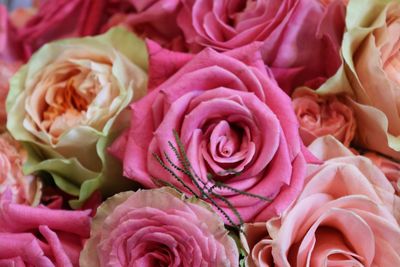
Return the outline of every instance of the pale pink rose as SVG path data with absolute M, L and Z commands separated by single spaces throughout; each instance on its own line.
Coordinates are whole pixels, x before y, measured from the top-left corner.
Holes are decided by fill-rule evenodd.
M 33 207 L 11 203 L 11 191 L 6 191 L 0 198 L 0 266 L 39 266 L 48 267 L 52 266 L 63 267 L 67 267 L 78 266 L 80 251 L 82 250 L 84 240 L 89 237 L 90 227 L 90 219 L 89 215 L 90 211 L 77 211 L 53 210 L 42 206 L 38 207 Z
M 154 84 L 153 79 L 160 85 L 140 100 L 132 104 L 132 117 L 130 129 L 111 146 L 112 154 L 123 160 L 125 176 L 138 182 L 148 188 L 157 187 L 166 182 L 171 183 L 188 194 L 196 193 L 201 196 L 200 188 L 208 189 L 230 201 L 237 209 L 244 221 L 260 221 L 281 213 L 295 198 L 301 189 L 305 168 L 305 156 L 302 150 L 302 143 L 298 133 L 298 124 L 289 98 L 277 85 L 265 68 L 258 51 L 258 43 L 220 54 L 208 48 L 190 59 L 154 48 L 154 43 L 150 43 L 150 84 Z M 169 143 L 178 147 L 173 133 L 174 129 L 182 142 L 191 165 L 191 169 L 198 177 L 192 179 L 178 171 L 184 182 L 185 186 L 163 168 L 153 155 L 160 156 L 163 164 L 174 169 L 173 165 L 182 167 L 182 163 L 177 158 Z M 214 201 L 234 220 L 238 222 L 237 217 L 227 203 L 211 193 L 206 200 L 210 202 Z M 216 181 L 239 190 L 258 195 L 269 200 L 264 200 L 240 194 L 234 190 L 220 187 Z M 179 69 L 173 76 L 167 66 L 174 70 Z M 154 56 L 157 64 L 152 64 Z M 164 64 L 160 64 L 162 59 L 166 60 Z
M 348 156 L 329 160 L 320 166 L 309 166 L 305 186 L 297 201 L 279 218 L 275 218 L 265 223 L 245 225 L 242 241 L 249 252 L 248 260 L 249 266 L 391 266 L 400 266 L 400 228 L 398 223 L 400 204 L 399 199 L 394 193 L 394 189 L 380 170 L 367 158 L 358 156 Z M 328 142 L 331 150 L 346 150 L 344 146 L 337 147 Z
M 295 87 L 306 84 L 317 88 L 324 81 L 335 73 L 341 64 L 339 50 L 344 28 L 344 6 L 339 0 L 335 1 L 326 7 L 317 0 L 276 0 L 238 1 L 234 0 L 218 1 L 183 0 L 183 6 L 179 13 L 177 23 L 184 33 L 190 51 L 197 52 L 206 47 L 211 47 L 220 51 L 226 51 L 258 41 L 264 42 L 262 53 L 265 64 L 271 68 L 278 82 L 283 89 L 290 93 Z
M 32 175 L 23 175 L 22 166 L 25 162 L 27 158 L 27 154 L 19 143 L 12 138 L 8 133 L 4 133 L 0 135 L 0 194 L 4 192 L 8 188 L 10 188 L 12 195 L 12 201 L 15 203 L 34 205 L 39 203 L 41 192 L 41 184 L 39 179 Z
M 309 145 L 317 138 L 326 135 L 332 135 L 346 146 L 349 146 L 355 134 L 356 124 L 354 113 L 348 104 L 344 96 L 331 95 L 321 96 L 313 91 L 301 88 L 301 89 L 295 91 L 292 97 L 292 101 L 294 109 L 300 124 L 300 134 L 305 145 Z
M 103 31 L 108 29 L 116 25 L 123 25 L 135 32 L 143 38 L 150 38 L 163 46 L 175 50 L 186 50 L 181 31 L 176 23 L 177 15 L 181 5 L 179 0 L 146 0 L 142 1 L 130 0 L 110 0 L 108 4 L 110 7 L 114 5 L 114 13 L 103 28 Z
M 17 33 L 16 29 L 10 20 L 9 15 L 5 6 L 0 3 L 0 61 L 10 63 L 17 61 L 23 60 L 25 58 L 20 41 L 18 40 Z
M 224 227 L 223 221 L 212 210 L 208 204 L 197 199 L 190 199 L 186 200 L 174 190 L 170 188 L 120 193 L 108 199 L 100 206 L 92 224 L 91 235 L 85 246 L 80 258 L 80 267 L 105 266 L 191 266 L 195 267 L 206 266 L 238 266 L 239 254 L 234 239 L 229 236 L 227 231 Z
M 387 178 L 392 184 L 397 193 L 400 197 L 400 163 L 394 161 L 389 159 L 389 158 L 384 157 L 372 152 L 367 153 L 363 155 L 367 157 L 379 168 L 380 168 Z
M 12 76 L 18 69 L 20 65 L 20 63 L 8 63 L 0 60 L 0 132 L 1 132 L 5 130 L 7 117 L 6 110 L 6 99 L 8 94 L 9 88 L 9 82 Z

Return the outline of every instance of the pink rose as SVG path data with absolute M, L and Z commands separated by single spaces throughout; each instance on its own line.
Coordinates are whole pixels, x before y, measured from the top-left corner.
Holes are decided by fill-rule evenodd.
M 120 193 L 106 200 L 99 208 L 96 216 L 93 221 L 91 236 L 87 242 L 80 258 L 80 267 L 103 266 L 230 266 L 238 266 L 238 250 L 233 239 L 228 235 L 228 231 L 224 228 L 223 221 L 213 212 L 209 205 L 197 199 L 190 199 L 186 201 L 175 190 L 167 188 L 160 189 Z
M 23 175 L 22 166 L 27 159 L 27 154 L 20 144 L 12 138 L 8 133 L 4 133 L 0 135 L 0 194 L 4 192 L 7 188 L 11 188 L 12 200 L 15 203 L 35 205 L 40 201 L 41 184 L 39 179 L 32 175 Z
M 90 223 L 89 211 L 78 211 L 52 210 L 42 206 L 38 207 L 33 207 L 11 203 L 11 191 L 6 191 L 0 198 L 0 266 L 41 266 L 46 267 L 57 266 L 61 267 L 72 266 L 78 266 L 79 256 L 85 238 L 89 237 Z
M 211 47 L 220 51 L 226 51 L 258 41 L 263 41 L 262 53 L 265 64 L 270 66 L 280 85 L 285 91 L 289 92 L 297 86 L 306 84 L 318 87 L 324 81 L 335 73 L 341 64 L 339 51 L 344 28 L 344 5 L 338 0 L 325 7 L 319 0 L 293 0 L 223 1 L 182 0 L 183 6 L 178 16 L 178 25 L 183 31 L 190 50 L 196 52 L 205 47 Z
M 4 131 L 5 130 L 7 117 L 6 110 L 6 99 L 8 94 L 9 88 L 9 81 L 14 73 L 19 69 L 20 63 L 8 63 L 0 60 L 0 132 Z
M 58 0 L 54 1 L 46 0 L 41 0 L 36 14 L 27 21 L 24 26 L 19 29 L 18 36 L 24 46 L 24 51 L 27 59 L 38 49 L 45 44 L 51 41 L 71 37 L 75 37 L 99 34 L 101 25 L 110 17 L 106 11 L 107 0 Z
M 392 184 L 398 196 L 399 195 L 400 197 L 400 163 L 396 162 L 372 152 L 365 153 L 364 156 L 368 157 L 385 175 L 387 178 Z
M 245 227 L 245 235 L 242 235 L 242 240 L 249 253 L 247 261 L 249 266 L 273 266 L 272 261 L 277 266 L 400 266 L 400 228 L 398 223 L 400 202 L 393 189 L 382 172 L 366 158 L 358 156 L 347 156 L 329 160 L 320 166 L 309 165 L 305 186 L 297 201 L 279 218 L 274 218 L 266 223 L 250 224 Z M 346 148 L 331 146 L 328 148 L 339 152 Z
M 6 7 L 0 3 L 0 62 L 10 63 L 21 60 L 24 58 L 21 45 L 17 37 L 17 31 L 10 21 L 10 19 Z
M 170 52 L 161 50 L 150 42 L 150 85 L 155 80 L 162 83 L 140 100 L 132 104 L 132 117 L 130 130 L 117 140 L 110 149 L 113 154 L 123 160 L 124 175 L 140 183 L 150 189 L 166 183 L 171 183 L 186 193 L 200 193 L 201 189 L 209 190 L 234 204 L 244 221 L 255 221 L 264 220 L 281 213 L 301 190 L 305 167 L 305 160 L 302 152 L 297 121 L 288 96 L 279 88 L 266 70 L 259 54 L 257 44 L 230 51 L 226 53 L 218 53 L 208 48 L 190 60 Z M 184 167 L 170 146 L 178 147 L 173 133 L 174 129 L 181 140 L 191 166 L 190 169 L 195 178 L 186 175 L 182 177 L 184 185 L 175 179 L 153 156 L 157 154 L 164 165 L 176 169 L 172 165 Z M 210 196 L 206 201 L 217 203 L 233 220 L 237 217 L 225 200 L 209 192 Z M 265 200 L 240 194 L 238 190 L 261 196 Z M 186 64 L 172 77 L 168 65 L 174 70 L 181 64 Z M 220 187 L 221 183 L 234 189 Z M 155 65 L 151 62 L 156 57 Z
M 301 88 L 301 89 L 295 91 L 292 97 L 292 101 L 294 109 L 300 124 L 300 134 L 305 145 L 308 145 L 318 137 L 331 134 L 346 146 L 349 146 L 355 134 L 356 124 L 354 114 L 350 106 L 346 105 L 346 98 L 341 96 L 331 95 L 321 96 L 313 91 Z
M 143 1 L 127 0 L 109 0 L 109 6 L 115 5 L 113 13 L 114 13 L 105 26 L 104 25 L 103 31 L 108 29 L 113 26 L 118 25 L 124 25 L 145 39 L 145 37 L 152 39 L 165 47 L 175 50 L 186 50 L 185 46 L 183 42 L 182 33 L 176 23 L 177 16 L 180 6 L 180 0 L 147 0 Z

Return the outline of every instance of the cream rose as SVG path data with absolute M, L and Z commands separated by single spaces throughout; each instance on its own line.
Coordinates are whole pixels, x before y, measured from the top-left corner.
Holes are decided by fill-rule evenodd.
M 8 129 L 17 140 L 25 142 L 29 151 L 29 160 L 25 170 L 29 173 L 44 171 L 50 173 L 59 187 L 70 194 L 79 196 L 81 201 L 87 199 L 93 191 L 101 187 L 103 193 L 107 195 L 119 190 L 121 171 L 118 164 L 105 153 L 105 147 L 126 125 L 129 113 L 126 107 L 133 100 L 140 98 L 145 92 L 147 80 L 146 70 L 147 66 L 147 54 L 144 42 L 125 30 L 116 28 L 101 36 L 65 40 L 44 45 L 13 78 L 10 85 L 10 93 L 7 100 L 7 109 L 9 114 Z
M 347 11 L 346 25 L 348 30 L 344 37 L 343 44 L 343 54 L 351 83 L 355 99 L 354 108 L 358 123 L 358 136 L 357 141 L 359 145 L 370 150 L 376 151 L 395 158 L 400 159 L 400 66 L 400 3 L 396 1 L 366 0 L 354 0 L 349 3 Z

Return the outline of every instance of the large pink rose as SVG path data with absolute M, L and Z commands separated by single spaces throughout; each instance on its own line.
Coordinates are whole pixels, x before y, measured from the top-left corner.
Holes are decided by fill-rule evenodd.
M 175 50 L 187 50 L 183 42 L 182 34 L 176 22 L 178 12 L 181 5 L 179 0 L 146 0 L 142 1 L 130 0 L 109 0 L 109 5 L 114 7 L 112 16 L 103 28 L 105 30 L 116 25 L 124 25 L 145 39 L 145 37 L 152 39 L 165 47 Z
M 218 53 L 208 48 L 191 59 L 174 75 L 170 76 L 169 65 L 174 70 L 186 61 L 184 57 L 160 50 L 151 43 L 149 48 L 151 60 L 154 56 L 157 61 L 150 63 L 150 84 L 154 84 L 153 78 L 161 84 L 138 102 L 132 104 L 132 117 L 130 130 L 113 144 L 111 153 L 123 160 L 124 175 L 151 189 L 165 183 L 171 183 L 187 193 L 200 193 L 202 188 L 208 195 L 207 200 L 218 204 L 232 219 L 237 219 L 226 201 L 216 196 L 221 196 L 235 206 L 245 221 L 255 221 L 264 220 L 281 213 L 297 195 L 301 189 L 305 167 L 305 159 L 302 153 L 297 121 L 288 96 L 279 88 L 266 70 L 259 54 L 257 44 L 230 51 L 226 53 Z M 177 146 L 173 130 L 181 140 L 191 166 L 190 170 L 195 177 L 180 174 L 184 184 L 178 182 L 153 156 L 158 155 L 164 166 L 183 168 L 182 160 L 178 160 L 171 146 Z M 239 190 L 258 195 L 268 199 L 268 201 L 240 194 L 234 190 L 220 187 L 221 183 Z M 170 79 L 161 82 L 163 74 Z
M 242 1 L 231 0 L 223 1 L 183 0 L 183 6 L 178 16 L 178 25 L 183 31 L 190 50 L 196 52 L 205 47 L 211 47 L 217 50 L 224 51 L 232 49 L 258 41 L 263 41 L 264 45 L 262 49 L 264 62 L 272 69 L 279 83 L 284 90 L 289 92 L 297 86 L 307 84 L 316 87 L 336 72 L 341 63 L 339 52 L 344 28 L 344 5 L 338 0 L 326 6 L 317 0 L 272 0 Z
M 29 19 L 18 31 L 18 37 L 23 44 L 26 59 L 30 57 L 32 53 L 38 49 L 43 45 L 51 41 L 71 37 L 75 37 L 99 34 L 101 25 L 106 22 L 110 15 L 106 11 L 108 0 L 41 0 L 36 14 Z
M 249 253 L 247 261 L 249 266 L 391 266 L 400 266 L 400 227 L 398 223 L 400 203 L 391 185 L 381 171 L 366 158 L 358 156 L 347 156 L 328 160 L 321 166 L 309 166 L 305 186 L 297 201 L 285 212 L 281 218 L 274 218 L 266 223 L 250 224 L 245 226 L 242 240 Z M 343 146 L 339 147 L 335 146 L 331 143 L 327 143 L 330 150 L 336 150 L 336 154 L 341 154 L 341 150 L 346 150 Z M 345 155 L 351 152 L 345 151 Z
M 224 227 L 223 222 L 212 210 L 209 205 L 198 199 L 189 199 L 185 201 L 175 190 L 168 188 L 161 189 L 120 193 L 106 200 L 99 208 L 93 223 L 90 237 L 81 255 L 80 262 L 80 267 L 125 266 L 191 266 L 195 267 L 206 266 L 219 266 L 234 267 L 238 266 L 239 254 L 234 239 L 229 236 L 227 231 Z
M 337 95 L 332 95 L 320 96 L 314 91 L 303 88 L 299 88 L 292 96 L 292 101 L 294 109 L 300 124 L 300 134 L 305 145 L 311 144 L 316 138 L 331 134 L 346 146 L 349 146 L 355 134 L 356 124 L 354 113 L 351 107 L 346 101 L 346 97 Z
M 79 256 L 84 240 L 89 237 L 90 227 L 90 222 L 89 211 L 78 211 L 52 210 L 45 207 L 33 207 L 12 203 L 10 191 L 6 191 L 0 198 L 0 266 L 39 266 L 44 267 L 63 266 L 78 266 Z

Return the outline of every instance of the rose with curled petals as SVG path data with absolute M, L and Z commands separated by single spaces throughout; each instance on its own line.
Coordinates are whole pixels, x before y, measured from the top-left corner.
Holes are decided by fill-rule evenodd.
M 9 264 L 7 266 L 38 266 L 51 267 L 78 266 L 79 256 L 82 249 L 84 240 L 89 237 L 90 227 L 90 223 L 89 210 L 80 211 L 53 210 L 42 206 L 34 207 L 11 203 L 11 191 L 8 190 L 0 196 L 0 264 Z
M 292 96 L 292 101 L 294 109 L 300 124 L 300 134 L 305 145 L 309 145 L 317 138 L 326 135 L 332 135 L 346 146 L 349 146 L 355 134 L 356 128 L 356 120 L 351 107 L 346 102 L 346 98 L 334 95 L 320 96 L 313 91 L 301 88 L 301 89 L 296 90 Z
M 400 160 L 400 82 L 399 78 L 400 68 L 400 5 L 399 1 L 361 0 L 354 0 L 349 3 L 347 11 L 346 26 L 348 30 L 344 35 L 342 51 L 347 70 L 347 75 L 351 83 L 354 96 L 354 109 L 359 127 L 357 131 L 356 143 L 360 147 L 377 152 L 396 159 Z
M 80 266 L 84 267 L 95 266 L 192 266 L 238 266 L 239 255 L 235 242 L 229 235 L 218 215 L 214 213 L 209 205 L 198 199 L 186 199 L 171 188 L 159 189 L 120 193 L 106 200 L 99 208 L 92 225 L 91 236 L 85 246 L 80 258 Z
M 112 154 L 123 160 L 125 176 L 136 181 L 149 188 L 159 187 L 159 181 L 170 183 L 186 193 L 201 195 L 201 189 L 209 193 L 208 189 L 229 201 L 239 212 L 244 221 L 264 220 L 282 212 L 294 199 L 301 189 L 305 168 L 305 157 L 302 151 L 297 121 L 288 96 L 279 88 L 263 64 L 256 44 L 220 54 L 208 48 L 192 58 L 176 57 L 169 51 L 160 51 L 150 43 L 150 62 L 155 58 L 157 64 L 150 63 L 150 84 L 154 78 L 160 84 L 141 100 L 132 104 L 132 119 L 130 129 L 113 144 L 110 150 Z M 184 185 L 176 180 L 153 156 L 158 155 L 165 166 L 182 166 L 171 146 L 178 147 L 177 135 L 181 141 L 191 167 L 191 171 L 199 177 L 193 179 L 181 174 Z M 236 223 L 238 218 L 224 199 L 211 194 L 209 195 Z M 259 196 L 264 199 L 241 194 L 236 191 L 218 186 L 219 183 Z M 171 77 L 167 66 L 179 70 Z M 160 64 L 160 59 L 164 57 L 170 64 Z
M 124 29 L 115 28 L 102 35 L 77 39 L 68 39 L 45 45 L 13 76 L 10 85 L 10 92 L 7 99 L 7 107 L 8 115 L 7 128 L 16 140 L 24 142 L 28 155 L 28 160 L 24 167 L 24 171 L 29 174 L 43 171 L 50 174 L 59 188 L 79 199 L 71 203 L 75 208 L 84 202 L 95 190 L 100 189 L 104 195 L 111 195 L 133 184 L 127 184 L 127 179 L 121 178 L 121 164 L 106 153 L 106 147 L 129 123 L 129 111 L 126 107 L 133 101 L 145 94 L 147 81 L 147 52 L 143 41 Z
M 309 165 L 305 187 L 296 202 L 279 218 L 275 218 L 265 223 L 251 224 L 245 226 L 242 240 L 249 253 L 247 261 L 249 266 L 377 266 L 400 266 L 400 245 L 398 241 L 400 237 L 399 216 L 400 200 L 394 193 L 394 190 L 382 172 L 367 158 L 358 156 L 346 156 L 328 160 L 321 166 Z M 329 150 L 336 150 L 336 154 L 352 155 L 340 142 L 328 142 Z
M 294 88 L 305 84 L 317 87 L 336 72 L 341 64 L 340 53 L 340 45 L 344 29 L 344 5 L 338 0 L 326 6 L 317 0 L 271 0 L 239 1 L 233 0 L 223 1 L 201 0 L 182 0 L 182 7 L 179 12 L 177 23 L 184 33 L 185 39 L 189 46 L 190 51 L 197 52 L 206 47 L 211 47 L 219 51 L 226 51 L 250 44 L 256 41 L 265 43 L 261 49 L 265 64 L 271 68 L 279 84 L 286 92 L 291 93 Z M 321 56 L 326 60 L 320 60 Z

